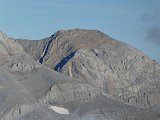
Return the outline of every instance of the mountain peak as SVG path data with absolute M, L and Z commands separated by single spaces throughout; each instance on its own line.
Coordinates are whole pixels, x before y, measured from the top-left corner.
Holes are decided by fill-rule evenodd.
M 41 119 L 48 120 L 53 119 L 76 120 L 74 119 L 85 120 L 91 119 L 95 120 L 100 119 L 106 120 L 107 119 L 122 120 L 126 119 L 139 120 L 158 120 L 160 115 L 159 113 L 160 109 L 160 65 L 137 50 L 126 44 L 119 41 L 115 40 L 101 32 L 95 30 L 73 29 L 71 30 L 61 30 L 50 36 L 42 40 L 31 41 L 29 40 L 13 40 L 1 33 L 2 39 L 0 42 L 0 63 L 4 62 L 0 66 L 0 119 L 4 120 L 13 119 L 29 120 L 32 119 Z M 61 115 L 64 110 L 69 110 L 70 115 Z M 22 50 L 26 51 L 22 54 L 20 54 Z M 61 73 L 63 74 L 58 74 L 57 72 Z
M 2 64 L 8 62 L 8 61 L 13 54 L 16 54 L 23 53 L 23 48 L 17 43 L 12 40 L 14 39 L 9 38 L 6 33 L 0 32 L 0 56 L 1 54 L 0 60 L 0 64 Z

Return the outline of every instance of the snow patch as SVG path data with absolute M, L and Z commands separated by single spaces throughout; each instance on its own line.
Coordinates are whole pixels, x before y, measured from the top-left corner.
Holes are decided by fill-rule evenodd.
M 0 89 L 3 89 L 7 87 L 1 86 L 0 85 Z
M 48 105 L 50 106 L 48 107 L 57 113 L 62 114 L 66 114 L 66 115 L 70 114 L 69 110 L 61 107 L 55 106 Z

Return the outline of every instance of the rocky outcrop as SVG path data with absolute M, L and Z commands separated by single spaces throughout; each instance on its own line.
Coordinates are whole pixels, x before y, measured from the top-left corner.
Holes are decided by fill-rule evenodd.
M 2 56 L 0 59 L 5 59 L 0 61 L 0 119 L 5 120 L 53 120 L 51 119 L 60 120 L 100 120 L 160 120 L 160 114 L 159 112 L 160 108 L 160 94 L 160 67 L 157 62 L 149 58 L 139 51 L 124 43 L 114 40 L 108 36 L 98 31 L 92 30 L 86 30 L 77 29 L 73 30 L 58 31 L 50 37 L 42 40 L 31 41 L 27 40 L 13 40 L 3 33 L 0 34 L 0 54 L 6 54 L 8 57 Z M 60 108 L 66 108 L 70 114 L 59 114 L 52 110 L 50 106 L 56 106 Z
M 47 45 L 48 41 L 49 38 L 45 38 L 47 39 L 37 40 L 30 41 L 32 40 L 15 39 L 14 41 L 22 46 L 24 51 L 28 53 L 29 55 L 33 57 L 33 59 L 37 60 L 40 59 L 41 55 L 42 54 L 44 50 L 46 45 Z
M 4 33 L 0 32 L 0 57 L 1 55 L 0 60 L 0 64 L 3 64 L 9 62 L 11 60 L 11 56 L 17 54 L 24 53 L 23 50 L 23 48 L 18 43 L 14 42 L 14 40 L 10 38 Z
M 61 72 L 66 74 L 67 76 L 70 70 L 73 78 L 78 78 L 86 80 L 88 82 L 93 85 L 93 86 L 102 88 L 102 90 L 104 94 L 108 94 L 116 99 L 126 103 L 129 104 L 139 107 L 146 108 L 153 108 L 157 109 L 159 106 L 158 104 L 159 94 L 158 92 L 154 92 L 159 90 L 160 71 L 160 66 L 154 61 L 150 60 L 148 57 L 144 57 L 141 53 L 130 50 L 130 54 L 126 54 L 121 51 L 126 51 L 124 50 L 119 51 L 117 47 L 117 50 L 113 54 L 114 50 L 105 50 L 108 52 L 105 54 L 110 54 L 107 59 L 104 57 L 101 52 L 103 50 L 95 49 L 97 50 L 99 55 L 95 54 L 95 50 L 91 51 L 89 51 L 81 49 L 75 54 L 74 58 L 69 61 L 64 67 Z M 155 96 L 155 101 L 151 101 L 154 99 L 147 99 L 151 97 Z M 71 64 L 72 68 L 69 68 Z
M 159 109 L 159 104 L 158 100 L 159 93 L 154 91 L 159 91 L 160 69 L 160 65 L 155 61 L 151 59 L 136 49 L 124 43 L 117 41 L 106 35 L 98 31 L 94 30 L 89 30 L 73 29 L 75 30 L 58 31 L 53 38 L 51 36 L 48 40 L 48 42 L 51 41 L 51 37 L 53 39 L 48 48 L 47 54 L 44 58 L 43 64 L 50 68 L 74 78 L 82 79 L 86 81 L 90 84 L 95 87 L 101 88 L 104 95 L 110 96 L 117 100 L 137 107 L 146 108 L 151 108 L 155 110 Z M 41 58 L 36 57 L 38 61 Z M 29 53 L 26 49 L 25 52 Z
M 0 118 L 3 120 L 37 120 L 35 119 L 41 120 L 45 119 L 46 120 L 54 119 L 57 120 L 61 119 L 68 120 L 76 120 L 74 119 L 83 120 L 89 120 L 87 119 L 100 120 L 98 119 L 106 120 L 110 119 L 115 120 L 122 120 L 126 119 L 137 120 L 145 120 L 160 119 L 158 112 L 141 109 L 122 104 L 117 102 L 112 99 L 102 95 L 100 90 L 97 88 L 92 86 L 83 80 L 73 79 L 63 75 L 57 73 L 47 68 L 42 66 L 42 67 L 35 71 L 29 71 L 24 74 L 18 72 L 12 72 L 8 69 L 1 67 L 0 72 L 0 85 L 7 86 L 2 90 L 0 90 Z M 63 107 L 70 111 L 70 115 L 62 115 L 55 112 L 50 109 L 50 105 L 53 105 Z

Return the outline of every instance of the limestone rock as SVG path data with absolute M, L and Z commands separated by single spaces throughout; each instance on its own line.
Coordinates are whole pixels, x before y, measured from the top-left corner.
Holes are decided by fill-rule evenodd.
M 37 45 L 48 49 L 44 49 L 45 51 L 41 52 L 41 54 L 46 53 L 43 57 L 43 64 L 48 67 L 57 71 L 65 74 L 73 78 L 77 78 L 82 79 L 86 81 L 93 86 L 100 88 L 103 94 L 111 97 L 117 100 L 137 107 L 146 108 L 159 109 L 158 98 L 159 94 L 158 92 L 154 93 L 153 91 L 159 91 L 160 71 L 160 65 L 155 61 L 151 59 L 136 49 L 122 42 L 115 40 L 108 36 L 96 30 L 91 30 L 75 29 L 73 30 L 63 30 L 57 32 L 49 38 L 44 39 L 45 42 L 37 41 Z M 26 52 L 34 56 L 38 62 L 42 58 L 34 51 L 41 51 L 41 48 L 37 47 L 33 50 L 34 52 L 30 53 L 30 50 L 25 49 Z M 26 41 L 32 47 L 32 41 Z M 157 101 L 148 98 L 153 98 L 153 96 L 157 98 Z M 23 49 L 27 46 L 22 45 Z M 34 47 L 34 41 L 33 44 Z
M 8 37 L 4 33 L 0 33 L 0 54 L 7 55 L 0 58 L 0 119 L 3 120 L 78 120 L 160 120 L 160 112 L 159 114 L 160 106 L 160 86 L 159 82 L 160 78 L 160 66 L 156 61 L 152 60 L 139 51 L 124 43 L 114 40 L 108 36 L 96 30 L 86 30 L 77 29 L 73 30 L 58 31 L 50 37 L 42 40 L 33 41 L 25 40 L 14 40 Z M 50 109 L 50 106 L 57 106 L 60 108 L 64 108 L 71 114 L 60 114 Z
M 1 55 L 0 60 L 0 64 L 2 64 L 6 63 L 10 61 L 12 55 L 17 54 L 24 53 L 23 50 L 23 48 L 18 43 L 14 42 L 14 40 L 10 38 L 4 33 L 0 32 L 0 57 Z

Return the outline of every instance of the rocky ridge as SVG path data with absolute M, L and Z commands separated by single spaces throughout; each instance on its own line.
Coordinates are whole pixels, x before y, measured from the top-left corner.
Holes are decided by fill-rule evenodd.
M 136 49 L 126 44 L 119 41 L 115 40 L 108 36 L 98 31 L 94 30 L 89 30 L 76 29 L 72 30 L 63 30 L 57 32 L 48 39 L 45 39 L 49 45 L 45 55 L 43 64 L 46 66 L 59 72 L 67 75 L 73 78 L 83 79 L 95 87 L 101 88 L 104 94 L 108 95 L 117 100 L 127 104 L 142 108 L 150 108 L 155 110 L 159 110 L 159 92 L 160 69 L 160 65 L 156 61 L 151 59 Z M 41 57 L 32 53 L 33 57 L 38 58 L 34 60 L 40 61 Z M 27 41 L 32 47 L 32 41 Z M 39 51 L 37 47 L 34 51 Z M 47 46 L 45 43 L 43 48 Z M 27 54 L 29 52 L 26 50 Z
M 14 40 L 8 37 L 5 33 L 1 32 L 0 33 L 0 56 L 4 56 L 2 57 L 0 57 L 0 64 L 2 64 L 6 63 L 10 60 L 11 56 L 15 54 L 19 54 L 24 53 L 23 50 L 23 48 L 21 47 L 22 46 L 14 42 Z
M 9 57 L 2 56 L 0 57 L 6 61 L 0 61 L 0 119 L 3 120 L 60 120 L 100 120 L 160 120 L 159 105 L 159 68 L 160 70 L 159 64 L 147 57 L 142 53 L 126 44 L 117 41 L 98 31 L 92 30 L 88 30 L 74 29 L 76 30 L 59 31 L 50 37 L 42 40 L 33 41 L 25 40 L 13 40 L 3 33 L 0 34 L 0 53 L 5 54 Z M 55 106 L 67 109 L 70 114 L 68 115 L 60 114 L 50 109 L 50 106 Z

